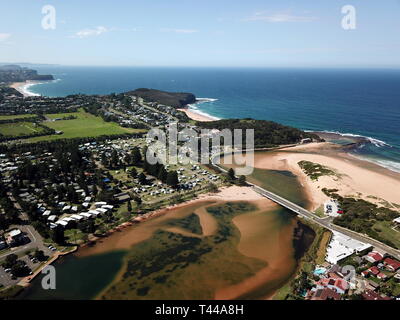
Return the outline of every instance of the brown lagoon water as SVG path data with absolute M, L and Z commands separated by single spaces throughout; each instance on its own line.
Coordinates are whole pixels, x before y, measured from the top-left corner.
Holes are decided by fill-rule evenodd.
M 290 213 L 266 200 L 260 200 L 249 202 L 231 202 L 201 201 L 171 210 L 165 215 L 128 228 L 107 238 L 93 247 L 82 249 L 78 254 L 66 258 L 56 264 L 57 278 L 57 289 L 50 291 L 42 290 L 39 277 L 20 298 L 26 299 L 216 299 L 234 299 L 238 298 L 261 299 L 269 296 L 292 276 L 296 269 L 297 259 L 307 248 L 312 237 L 310 230 L 305 230 L 301 237 L 294 238 L 295 231 L 299 231 L 297 219 Z
M 271 170 L 254 167 L 253 173 L 246 177 L 247 181 L 257 185 L 285 198 L 307 209 L 311 204 L 297 176 L 290 171 L 284 170 Z M 264 157 L 272 155 L 275 151 L 258 151 L 254 153 L 255 163 Z M 234 168 L 241 167 L 234 163 L 232 164 L 224 164 L 224 158 L 221 158 L 221 164 L 226 168 Z

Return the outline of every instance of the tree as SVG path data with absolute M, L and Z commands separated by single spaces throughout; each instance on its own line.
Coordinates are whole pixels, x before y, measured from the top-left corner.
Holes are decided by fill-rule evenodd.
M 139 148 L 138 147 L 134 147 L 133 151 L 132 152 L 132 163 L 133 165 L 137 165 L 141 163 L 142 161 L 142 156 Z
M 236 176 L 235 178 L 235 173 L 233 168 L 230 168 L 228 171 L 228 178 L 231 180 L 235 180 Z
M 11 254 L 7 256 L 6 255 L 5 261 L 3 265 L 7 268 L 11 268 L 17 261 L 18 257 L 16 254 Z
M 170 171 L 167 176 L 166 183 L 170 186 L 174 188 L 177 188 L 179 183 L 178 175 L 176 171 Z
M 133 167 L 130 171 L 130 175 L 133 179 L 137 177 L 138 175 L 136 168 Z
M 42 261 L 46 260 L 46 257 L 43 251 L 41 250 L 36 249 L 33 256 L 37 259 L 37 260 Z
M 238 184 L 241 186 L 247 185 L 246 184 L 246 177 L 243 175 L 241 175 L 238 180 Z
M 218 187 L 217 185 L 213 183 L 209 183 L 207 186 L 207 188 L 210 192 L 215 193 L 218 191 Z
M 145 175 L 142 171 L 142 173 L 140 173 L 138 177 L 139 183 L 143 185 L 147 183 L 147 180 Z
M 140 197 L 136 196 L 133 197 L 133 198 L 139 208 L 142 203 L 142 199 Z
M 54 242 L 58 244 L 64 244 L 65 242 L 64 233 L 64 229 L 63 231 L 62 227 L 59 226 L 55 228 L 51 231 L 51 237 Z
M 166 182 L 168 175 L 168 173 L 164 166 L 162 165 L 159 170 L 158 175 L 158 179 L 164 183 Z
M 128 212 L 132 212 L 132 206 L 131 201 L 128 201 L 127 206 L 127 208 Z

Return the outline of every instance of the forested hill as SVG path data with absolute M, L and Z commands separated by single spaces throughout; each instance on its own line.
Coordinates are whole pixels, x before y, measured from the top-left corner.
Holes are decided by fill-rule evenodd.
M 234 129 L 254 129 L 254 136 L 255 140 L 254 143 L 255 147 L 266 147 L 279 145 L 299 143 L 303 139 L 309 138 L 315 141 L 324 141 L 318 135 L 311 133 L 305 132 L 296 128 L 282 125 L 275 122 L 263 120 L 243 119 L 224 119 L 222 120 L 207 122 L 198 122 L 195 124 L 199 127 L 207 129 L 216 129 L 220 130 L 227 129 L 233 130 Z
M 147 101 L 152 102 L 158 102 L 158 103 L 177 108 L 183 107 L 188 104 L 195 103 L 196 99 L 195 95 L 189 93 L 185 93 L 177 92 L 179 93 L 161 91 L 159 90 L 143 88 L 140 88 L 135 90 L 128 93 L 142 98 Z

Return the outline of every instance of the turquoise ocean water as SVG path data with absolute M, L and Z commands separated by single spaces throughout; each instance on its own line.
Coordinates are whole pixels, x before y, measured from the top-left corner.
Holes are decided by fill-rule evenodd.
M 250 118 L 271 120 L 305 130 L 336 132 L 351 136 L 366 136 L 369 140 L 353 152 L 359 156 L 375 162 L 392 170 L 400 172 L 400 70 L 324 69 L 267 69 L 235 68 L 185 68 L 107 67 L 34 66 L 42 74 L 52 73 L 57 80 L 32 86 L 28 90 L 34 93 L 49 96 L 64 96 L 75 93 L 96 94 L 108 94 L 114 92 L 122 92 L 142 87 L 153 88 L 163 90 L 192 92 L 199 98 L 207 98 L 192 106 L 193 110 L 220 118 Z

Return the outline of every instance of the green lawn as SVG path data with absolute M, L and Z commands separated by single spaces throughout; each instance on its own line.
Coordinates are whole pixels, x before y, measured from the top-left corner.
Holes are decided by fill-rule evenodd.
M 27 118 L 36 117 L 36 115 L 34 114 L 23 114 L 21 115 L 0 115 L 0 120 L 12 120 L 16 119 Z
M 374 230 L 383 238 L 393 242 L 399 249 L 400 247 L 400 232 L 395 230 L 393 230 L 391 223 L 387 221 L 377 221 L 373 226 L 373 230 Z
M 74 113 L 46 114 L 46 117 L 53 118 L 61 118 L 69 116 L 75 116 L 77 119 L 42 122 L 47 126 L 57 131 L 62 131 L 64 134 L 37 137 L 29 139 L 30 142 L 35 142 L 49 140 L 65 139 L 87 137 L 95 137 L 105 135 L 115 135 L 127 133 L 142 132 L 144 131 L 139 129 L 124 128 L 113 122 L 106 122 L 101 118 L 85 112 L 83 110 Z
M 41 132 L 43 131 L 43 128 L 37 126 L 33 123 L 29 122 L 20 122 L 16 123 L 12 123 L 0 124 L 0 134 L 1 134 L 8 137 L 13 137 L 29 135 Z

